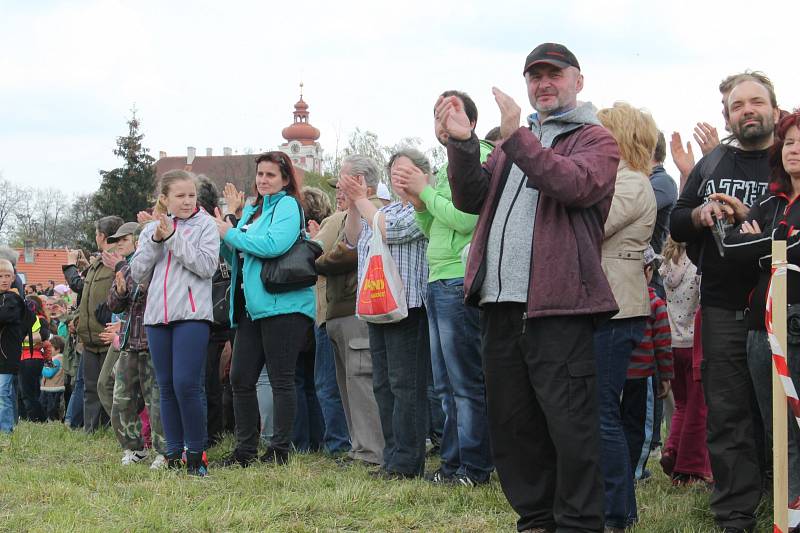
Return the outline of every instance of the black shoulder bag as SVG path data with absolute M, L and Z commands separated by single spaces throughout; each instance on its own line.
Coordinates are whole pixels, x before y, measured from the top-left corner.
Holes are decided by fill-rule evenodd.
M 314 261 L 322 254 L 322 248 L 318 243 L 304 237 L 305 222 L 302 208 L 298 201 L 298 208 L 300 212 L 300 232 L 298 238 L 288 251 L 279 257 L 264 259 L 261 272 L 261 279 L 267 291 L 271 293 L 282 293 L 312 286 L 317 282 L 317 274 Z M 272 223 L 277 203 L 271 215 L 270 226 Z

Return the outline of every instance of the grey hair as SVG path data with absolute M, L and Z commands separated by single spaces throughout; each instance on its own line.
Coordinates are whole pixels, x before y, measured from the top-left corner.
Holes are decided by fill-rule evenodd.
M 19 255 L 18 252 L 7 246 L 3 245 L 4 246 L 0 246 L 0 259 L 4 259 L 7 260 L 16 268 L 17 263 Z
M 427 157 L 420 151 L 414 148 L 405 148 L 398 151 L 391 156 L 387 164 L 387 169 L 390 174 L 391 168 L 398 158 L 405 157 L 411 161 L 413 165 L 420 169 L 424 173 L 429 176 L 432 174 L 432 171 L 430 163 Z
M 377 190 L 381 175 L 381 171 L 375 160 L 367 156 L 355 154 L 343 158 L 342 165 L 350 164 L 350 174 L 356 176 L 356 175 L 363 176 L 367 186 Z
M 195 176 L 197 191 L 197 204 L 213 216 L 215 208 L 219 207 L 219 190 L 214 182 L 204 174 L 200 174 Z

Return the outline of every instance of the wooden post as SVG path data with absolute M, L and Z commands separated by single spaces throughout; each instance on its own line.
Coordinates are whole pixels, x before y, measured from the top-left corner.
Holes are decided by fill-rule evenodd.
M 781 380 L 773 362 L 772 369 L 772 415 L 773 437 L 773 464 L 774 524 L 775 530 L 784 533 L 788 533 L 788 430 L 787 399 Z M 772 317 L 774 334 L 784 354 L 787 354 L 787 305 L 786 300 L 787 274 L 773 277 L 772 304 Z M 786 241 L 772 241 L 772 269 L 786 265 Z

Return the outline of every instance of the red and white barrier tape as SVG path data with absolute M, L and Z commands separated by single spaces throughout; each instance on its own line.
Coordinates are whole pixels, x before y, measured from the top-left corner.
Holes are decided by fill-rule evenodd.
M 773 269 L 767 293 L 766 308 L 766 330 L 771 348 L 773 361 L 787 398 L 789 407 L 797 422 L 800 427 L 800 400 L 789 371 L 787 357 L 774 334 L 772 314 L 773 300 L 773 282 L 776 276 L 786 276 L 789 269 L 800 273 L 800 265 L 787 264 Z M 789 528 L 800 526 L 800 510 L 789 509 Z M 774 533 L 782 533 L 779 528 L 775 524 Z

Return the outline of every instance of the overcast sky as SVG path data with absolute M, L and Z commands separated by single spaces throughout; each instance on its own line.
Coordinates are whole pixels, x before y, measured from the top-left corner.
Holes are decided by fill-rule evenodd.
M 15 183 L 74 192 L 92 192 L 99 184 L 98 170 L 120 165 L 112 153 L 116 137 L 125 134 L 131 107 L 136 106 L 150 154 L 184 155 L 189 145 L 221 155 L 224 145 L 239 151 L 273 149 L 283 141 L 280 130 L 292 123 L 292 112 L 303 80 L 312 124 L 321 130 L 320 141 L 327 154 L 335 151 L 337 134 L 342 144 L 355 126 L 376 132 L 383 144 L 393 144 L 403 137 L 416 136 L 433 146 L 432 107 L 440 91 L 455 88 L 467 91 L 479 106 L 478 134 L 483 134 L 500 121 L 490 88 L 495 85 L 512 95 L 527 114 L 530 110 L 521 71 L 525 57 L 541 41 L 563 42 L 579 57 L 586 85 L 579 97 L 603 108 L 620 99 L 650 110 L 663 132 L 679 131 L 687 138 L 695 121 L 706 120 L 722 129 L 718 83 L 726 75 L 749 68 L 763 70 L 774 80 L 780 104 L 787 110 L 800 105 L 800 70 L 796 61 L 799 2 L 748 2 L 534 1 L 321 1 L 251 2 L 70 0 L 0 0 L 0 174 Z

